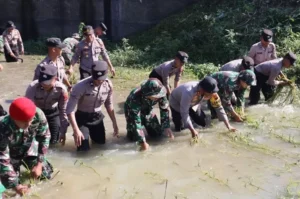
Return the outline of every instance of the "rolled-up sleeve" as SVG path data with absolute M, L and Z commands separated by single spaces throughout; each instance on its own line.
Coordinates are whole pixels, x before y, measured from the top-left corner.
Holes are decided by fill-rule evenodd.
M 43 162 L 45 159 L 45 154 L 47 153 L 51 136 L 47 120 L 44 113 L 39 109 L 37 109 L 37 113 L 39 121 L 39 125 L 37 130 L 36 139 L 38 142 L 39 143 L 38 148 L 38 160 L 39 162 Z
M 71 93 L 70 96 L 70 97 L 67 104 L 66 113 L 67 115 L 70 114 L 75 111 L 76 106 L 79 100 L 83 95 L 83 92 L 79 84 L 76 84 L 73 88 Z
M 62 93 L 59 99 L 58 105 L 59 111 L 60 120 L 62 128 L 61 126 L 61 133 L 62 135 L 66 133 L 67 131 L 67 129 L 69 125 L 68 118 L 66 112 L 66 108 L 68 100 L 68 93 L 66 89 L 64 88 L 63 87 Z
M 182 120 L 183 123 L 185 127 L 190 128 L 192 128 L 193 127 L 192 122 L 189 115 L 190 103 L 191 105 L 192 97 L 187 93 L 182 93 L 182 95 L 180 105 L 180 112 Z
M 105 102 L 105 106 L 107 110 L 113 110 L 114 106 L 113 108 L 113 87 L 111 82 L 108 82 L 110 89 L 108 93 L 108 94 L 107 98 Z

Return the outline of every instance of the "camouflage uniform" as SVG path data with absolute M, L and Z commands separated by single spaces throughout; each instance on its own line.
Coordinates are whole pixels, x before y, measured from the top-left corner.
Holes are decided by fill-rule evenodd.
M 127 99 L 124 105 L 125 115 L 127 123 L 127 136 L 130 140 L 135 141 L 139 143 L 145 142 L 145 137 L 143 129 L 145 127 L 149 136 L 158 136 L 162 135 L 163 129 L 170 128 L 169 113 L 169 106 L 168 101 L 166 97 L 166 90 L 160 81 L 156 79 L 150 78 L 149 80 L 141 84 L 141 86 L 132 90 Z M 153 112 L 153 106 L 159 103 L 160 112 L 161 124 L 159 122 L 157 116 Z M 154 101 L 145 97 L 150 96 L 154 96 L 156 95 L 158 99 Z
M 76 47 L 79 42 L 78 40 L 72 37 L 69 38 L 66 38 L 63 42 L 63 43 L 68 46 L 62 50 L 62 55 L 64 58 L 66 65 L 70 65 L 71 61 L 76 49 Z
M 234 109 L 231 101 L 233 96 L 235 95 L 237 99 L 236 98 L 237 107 L 244 107 L 245 100 L 244 96 L 246 89 L 240 87 L 239 80 L 243 80 L 245 82 L 249 85 L 250 85 L 256 80 L 254 72 L 250 70 L 245 70 L 241 72 L 240 73 L 228 71 L 223 71 L 212 74 L 212 77 L 216 80 L 218 84 L 219 91 L 218 93 L 220 97 L 225 110 L 228 112 L 230 112 L 234 111 Z
M 4 117 L 0 123 L 0 176 L 2 184 L 7 188 L 13 188 L 17 186 L 20 182 L 19 177 L 20 167 L 22 163 L 26 168 L 30 170 L 35 166 L 36 166 L 38 162 L 42 162 L 43 166 L 41 179 L 48 178 L 49 180 L 53 171 L 52 166 L 46 159 L 45 156 L 49 147 L 50 135 L 46 118 L 43 112 L 37 107 L 36 113 L 30 126 L 27 131 L 22 130 L 17 127 L 9 116 Z

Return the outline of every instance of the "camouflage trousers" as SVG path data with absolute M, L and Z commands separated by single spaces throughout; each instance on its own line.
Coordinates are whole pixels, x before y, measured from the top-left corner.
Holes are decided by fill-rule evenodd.
M 65 61 L 65 64 L 68 66 L 70 66 L 73 55 L 73 53 L 69 53 L 63 52 L 62 55 Z
M 146 129 L 147 133 L 150 137 L 158 137 L 162 135 L 162 127 L 157 117 L 153 112 L 153 110 L 147 111 L 148 113 L 141 111 L 139 115 L 135 117 L 133 113 L 131 113 L 126 105 L 124 106 L 125 110 L 125 115 L 127 124 L 126 129 L 127 127 L 127 137 L 132 141 L 134 141 L 140 143 L 145 139 L 144 127 Z
M 12 164 L 15 171 L 19 176 L 20 174 L 20 168 L 22 164 L 25 168 L 25 169 L 30 171 L 38 164 L 38 160 L 37 156 L 28 156 L 23 159 L 19 160 L 20 159 L 15 159 L 11 158 L 11 164 Z M 53 172 L 53 168 L 51 164 L 45 159 L 42 163 L 42 173 L 40 177 L 40 180 L 46 179 L 50 179 Z

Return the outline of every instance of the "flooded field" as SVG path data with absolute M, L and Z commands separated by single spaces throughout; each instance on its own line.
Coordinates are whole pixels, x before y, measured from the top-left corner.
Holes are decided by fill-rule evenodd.
M 227 133 L 223 123 L 213 120 L 211 127 L 199 130 L 202 138 L 198 144 L 190 145 L 190 132 L 175 133 L 175 140 L 171 141 L 167 138 L 149 141 L 152 150 L 142 153 L 137 151 L 137 145 L 127 142 L 126 137 L 125 120 L 123 112 L 123 103 L 131 87 L 147 76 L 148 72 L 144 72 L 142 76 L 132 78 L 133 80 L 124 79 L 120 76 L 113 79 L 115 83 L 115 106 L 121 138 L 112 138 L 112 125 L 108 116 L 104 119 L 107 131 L 107 144 L 103 146 L 92 145 L 92 150 L 87 153 L 77 153 L 73 141 L 71 127 L 68 131 L 66 145 L 50 149 L 48 157 L 55 168 L 53 180 L 43 182 L 33 186 L 31 194 L 23 198 L 90 199 L 200 199 L 251 199 L 300 198 L 300 137 L 299 122 L 300 110 L 289 106 L 285 107 L 271 108 L 266 105 L 259 105 L 247 109 L 247 114 L 252 119 L 245 123 L 232 123 L 238 129 L 238 133 Z M 27 86 L 33 78 L 33 71 L 41 57 L 25 57 L 23 64 L 10 64 L 2 63 L 5 69 L 0 74 L 0 90 L 1 102 L 6 109 L 15 97 L 24 95 Z M 124 69 L 117 68 L 117 72 L 124 73 Z

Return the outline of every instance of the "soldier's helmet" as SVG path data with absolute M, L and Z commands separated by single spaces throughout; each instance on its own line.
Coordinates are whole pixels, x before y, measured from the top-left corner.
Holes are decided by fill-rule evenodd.
M 251 70 L 247 69 L 249 70 L 244 70 L 239 73 L 238 78 L 238 79 L 243 81 L 248 85 L 255 86 L 256 84 L 256 77 L 255 73 Z
M 143 83 L 142 82 L 141 89 L 142 94 L 146 97 L 150 97 L 161 98 L 166 96 L 166 90 L 164 86 L 158 79 L 154 78 L 149 78 L 148 80 Z

